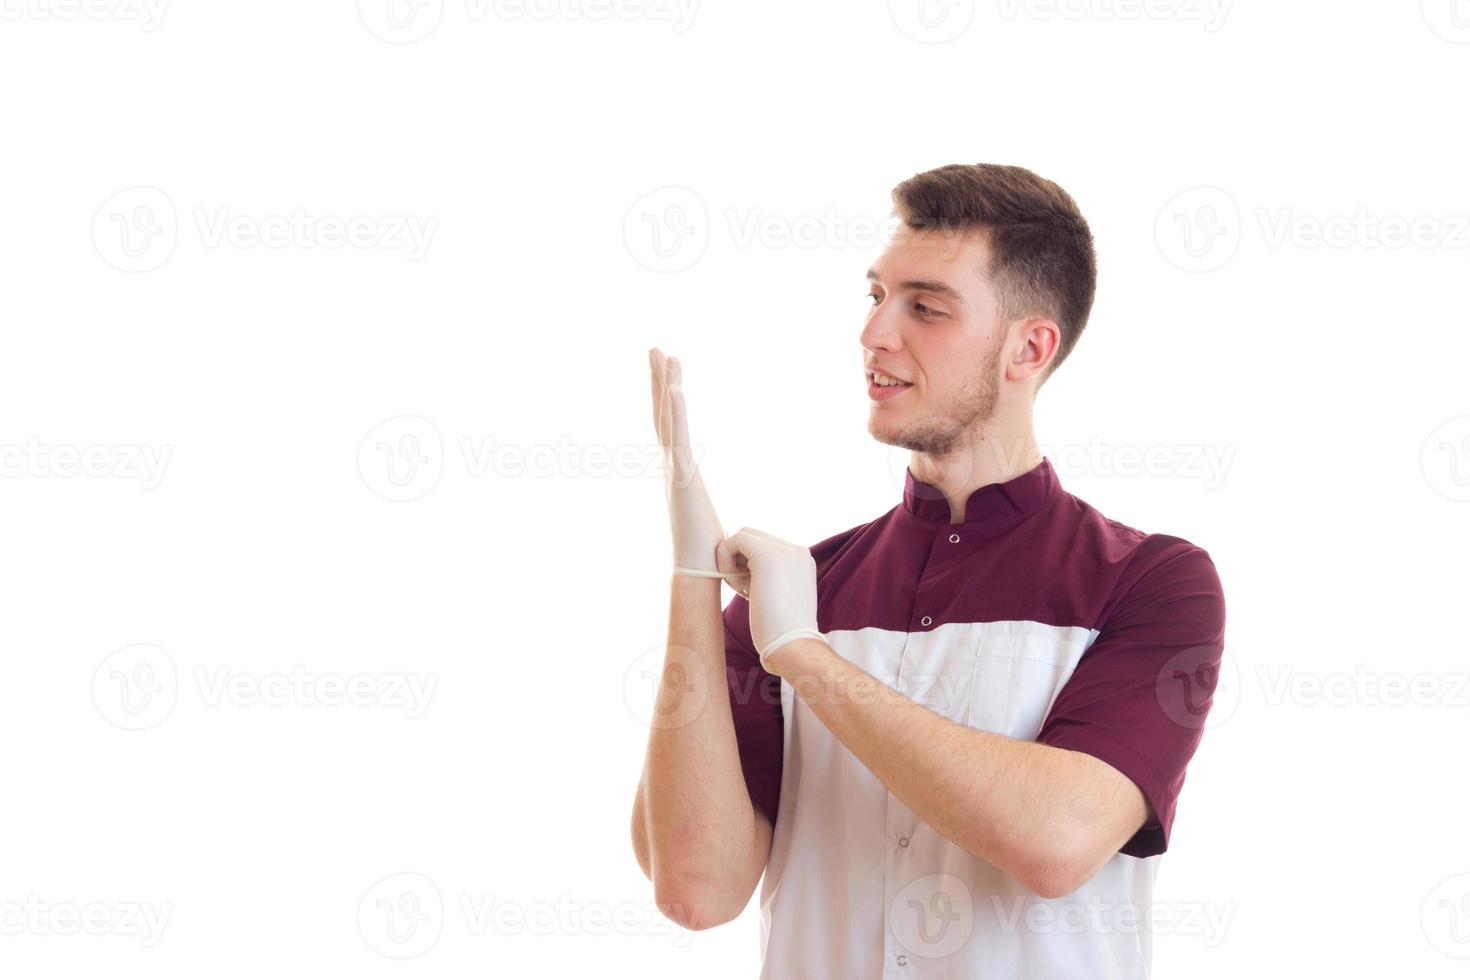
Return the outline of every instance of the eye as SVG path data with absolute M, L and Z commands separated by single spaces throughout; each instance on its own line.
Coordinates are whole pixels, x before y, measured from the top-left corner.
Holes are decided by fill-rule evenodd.
M 873 301 L 872 305 L 877 306 L 880 299 L 879 295 L 875 293 L 868 294 L 868 298 Z
M 916 311 L 925 316 L 943 316 L 945 315 L 928 307 L 924 304 L 915 302 L 914 306 Z

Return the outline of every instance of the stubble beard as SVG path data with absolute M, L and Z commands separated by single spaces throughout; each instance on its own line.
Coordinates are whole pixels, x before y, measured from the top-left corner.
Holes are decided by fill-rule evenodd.
M 987 354 L 980 371 L 973 381 L 932 414 L 912 422 L 896 432 L 881 427 L 881 413 L 870 412 L 869 432 L 879 442 L 938 458 L 947 457 L 960 447 L 981 434 L 984 427 L 996 413 L 999 399 L 999 388 L 997 377 L 1003 338 L 1003 334 Z

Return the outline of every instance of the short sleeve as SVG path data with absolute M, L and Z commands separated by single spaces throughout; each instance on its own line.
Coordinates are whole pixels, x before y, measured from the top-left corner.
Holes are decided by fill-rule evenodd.
M 1119 851 L 1143 858 L 1166 851 L 1186 767 L 1198 746 L 1215 691 L 1224 648 L 1225 609 L 1222 587 L 1214 564 L 1205 551 L 1179 539 L 1169 539 L 1177 544 L 1124 583 L 1122 595 L 1105 614 L 1099 631 L 1054 702 L 1035 741 L 1089 754 L 1118 769 L 1139 786 L 1154 811 L 1151 818 Z
M 746 598 L 736 595 L 723 611 L 726 671 L 731 711 L 744 779 L 754 809 L 764 812 L 774 826 L 781 787 L 784 724 L 780 692 L 780 678 L 762 668 L 749 631 L 749 604 Z

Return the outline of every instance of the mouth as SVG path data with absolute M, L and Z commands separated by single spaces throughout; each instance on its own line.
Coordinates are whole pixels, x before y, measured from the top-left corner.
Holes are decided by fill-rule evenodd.
M 873 402 L 885 401 L 895 397 L 912 387 L 911 383 L 871 370 L 865 372 L 869 397 Z

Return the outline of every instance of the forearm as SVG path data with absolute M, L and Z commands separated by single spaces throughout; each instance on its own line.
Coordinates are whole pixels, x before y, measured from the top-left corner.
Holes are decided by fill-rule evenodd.
M 657 691 L 646 757 L 634 813 L 635 850 L 641 850 L 659 901 L 673 904 L 744 905 L 754 884 L 743 881 L 754 844 L 754 814 L 744 782 L 730 707 L 725 667 L 723 627 L 720 605 L 720 580 L 675 575 L 672 582 L 667 650 Z
M 951 722 L 875 679 L 819 641 L 798 638 L 780 651 L 780 673 L 824 725 L 899 799 L 939 833 L 1043 894 L 1063 893 L 1096 870 L 1096 858 L 1123 843 L 1092 840 L 1096 827 L 1106 822 L 1095 818 L 1087 787 L 1093 760 L 1078 753 L 998 735 Z

